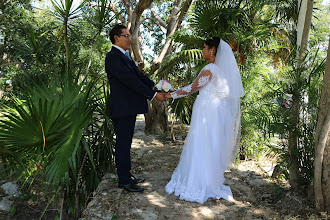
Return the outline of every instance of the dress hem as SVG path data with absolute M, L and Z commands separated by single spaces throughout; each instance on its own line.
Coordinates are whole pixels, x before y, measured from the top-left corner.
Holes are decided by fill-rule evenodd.
M 221 185 L 216 192 L 208 192 L 207 188 L 203 189 L 197 189 L 197 187 L 189 186 L 191 187 L 184 187 L 182 183 L 180 183 L 176 182 L 172 180 L 166 185 L 165 189 L 168 194 L 170 194 L 174 193 L 175 196 L 180 196 L 179 199 L 191 202 L 197 202 L 201 204 L 202 204 L 208 200 L 208 198 L 223 199 L 227 200 L 228 201 L 234 201 L 234 200 L 230 187 L 225 185 Z

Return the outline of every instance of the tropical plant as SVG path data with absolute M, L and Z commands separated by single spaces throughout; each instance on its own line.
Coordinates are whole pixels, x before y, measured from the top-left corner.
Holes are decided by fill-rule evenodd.
M 110 0 L 97 0 L 93 6 L 93 8 L 89 11 L 90 15 L 89 16 L 85 16 L 85 19 L 90 23 L 97 29 L 95 42 L 94 43 L 90 52 L 88 64 L 86 70 L 86 75 L 88 72 L 91 64 L 92 58 L 92 54 L 94 51 L 96 47 L 99 40 L 101 34 L 106 26 L 107 26 L 112 22 L 113 22 L 118 15 L 119 14 L 111 16 L 113 14 L 111 9 L 107 6 L 109 6 L 111 2 Z
M 158 76 L 167 77 L 174 82 L 175 86 L 180 87 L 185 85 L 191 83 L 203 66 L 206 64 L 202 57 L 201 49 L 205 40 L 212 36 L 217 36 L 230 43 L 241 66 L 242 70 L 248 56 L 256 55 L 256 49 L 262 45 L 267 44 L 271 41 L 273 34 L 273 29 L 278 26 L 270 22 L 270 18 L 264 18 L 262 10 L 267 1 L 252 1 L 254 2 L 244 1 L 235 2 L 229 1 L 218 1 L 210 0 L 208 1 L 197 1 L 194 5 L 193 13 L 188 19 L 190 23 L 189 29 L 184 29 L 179 33 L 177 33 L 172 37 L 176 43 L 175 48 L 176 52 L 167 56 L 162 64 L 161 68 L 157 72 Z M 188 100 L 176 100 L 171 106 L 171 110 L 184 122 L 189 122 L 194 96 L 184 98 Z
M 55 17 L 57 18 L 61 25 L 59 26 L 58 35 L 58 41 L 63 42 L 65 47 L 66 53 L 66 64 L 68 69 L 70 66 L 70 61 L 72 57 L 71 51 L 70 50 L 69 41 L 68 36 L 69 38 L 69 30 L 72 30 L 74 26 L 74 20 L 82 16 L 81 15 L 82 9 L 87 2 L 87 0 L 83 0 L 77 7 L 74 7 L 73 0 L 51 0 L 51 2 L 53 6 L 53 12 Z M 67 71 L 70 73 L 71 75 L 71 71 Z
M 104 61 L 102 57 L 108 50 L 110 45 L 101 32 L 114 18 L 110 16 L 107 5 L 110 1 L 100 0 L 101 7 L 88 8 L 84 0 L 78 7 L 74 7 L 73 0 L 52 0 L 53 10 L 40 11 L 39 15 L 25 11 L 29 18 L 19 19 L 15 25 L 20 37 L 11 37 L 15 35 L 10 32 L 4 33 L 13 41 L 6 41 L 6 56 L 8 60 L 1 66 L 2 84 L 8 79 L 12 80 L 12 86 L 1 100 L 0 112 L 1 141 L 0 160 L 11 171 L 31 182 L 40 174 L 47 183 L 53 187 L 54 196 L 50 201 L 56 198 L 62 200 L 71 216 L 78 217 L 90 194 L 97 186 L 101 178 L 106 172 L 113 171 L 113 130 L 112 123 L 108 115 L 108 106 L 109 88 L 103 70 Z M 88 31 L 97 26 L 98 37 L 90 52 L 90 42 L 95 37 Z M 5 4 L 15 9 L 19 8 L 9 2 Z M 8 21 L 4 27 L 9 30 L 12 25 Z M 89 73 L 92 77 L 85 76 L 86 65 Z M 82 14 L 83 10 L 88 11 L 83 19 Z M 93 64 L 89 62 L 94 51 Z M 19 62 L 10 62 L 16 58 Z
M 312 54 L 305 56 L 303 62 L 298 67 L 295 61 L 296 54 L 294 50 L 291 54 L 291 65 L 285 68 L 281 71 L 278 70 L 274 75 L 270 75 L 270 81 L 264 84 L 266 91 L 260 100 L 254 100 L 260 104 L 255 108 L 245 113 L 247 117 L 253 119 L 253 121 L 262 132 L 269 137 L 274 136 L 278 140 L 270 147 L 278 154 L 282 165 L 288 170 L 293 162 L 292 159 L 295 158 L 298 168 L 300 181 L 299 185 L 307 187 L 311 182 L 313 175 L 314 141 L 317 114 L 318 112 L 318 98 L 320 95 L 320 79 L 325 67 L 324 59 L 318 59 L 318 53 Z M 292 94 L 297 92 L 299 89 L 300 98 L 300 108 L 299 106 L 300 122 L 298 125 L 292 119 L 292 107 L 296 104 L 292 99 Z M 294 151 L 289 151 L 287 142 L 290 132 L 296 132 L 298 139 L 298 148 Z
M 38 171 L 44 176 L 46 181 L 54 187 L 54 192 L 58 192 L 64 201 L 69 204 L 69 211 L 74 217 L 78 217 L 82 208 L 88 196 L 97 186 L 102 176 L 112 168 L 113 160 L 113 130 L 111 121 L 107 115 L 107 103 L 108 91 L 103 84 L 100 88 L 95 88 L 96 81 L 78 83 L 77 79 L 73 84 L 66 73 L 64 78 L 54 78 L 50 81 L 34 86 L 23 100 L 11 96 L 12 103 L 1 110 L 0 130 L 1 142 L 5 150 L 1 154 L 3 163 L 10 165 L 10 167 L 18 172 L 24 171 L 24 175 L 32 178 L 35 172 L 30 171 L 36 167 L 40 167 Z

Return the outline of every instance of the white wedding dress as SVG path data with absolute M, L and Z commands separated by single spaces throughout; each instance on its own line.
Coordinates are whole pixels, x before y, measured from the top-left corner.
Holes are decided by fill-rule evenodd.
M 227 200 L 233 200 L 233 196 L 229 186 L 224 185 L 224 173 L 229 167 L 234 151 L 238 145 L 240 128 L 240 97 L 244 95 L 244 92 L 240 78 L 235 80 L 231 76 L 227 76 L 226 68 L 221 68 L 220 62 L 212 63 L 205 66 L 193 83 L 185 87 L 179 89 L 172 93 L 173 98 L 179 98 L 200 91 L 194 103 L 190 127 L 183 149 L 179 163 L 172 176 L 170 181 L 166 186 L 166 190 L 169 194 L 173 193 L 181 199 L 194 202 L 203 203 L 209 198 L 223 198 Z M 233 87 L 241 90 L 233 92 L 231 85 L 232 80 L 241 84 Z M 228 44 L 221 40 L 218 50 L 226 46 L 230 48 Z M 217 58 L 219 58 L 227 53 L 222 54 L 218 51 Z M 234 58 L 235 66 L 233 67 L 238 69 Z

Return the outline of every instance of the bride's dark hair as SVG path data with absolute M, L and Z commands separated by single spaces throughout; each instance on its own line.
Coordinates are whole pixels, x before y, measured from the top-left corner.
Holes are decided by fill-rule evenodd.
M 217 49 L 219 45 L 220 41 L 220 38 L 218 37 L 212 37 L 210 38 L 205 41 L 205 45 L 209 45 L 208 46 L 210 49 L 214 47 L 215 47 L 215 54 L 217 54 Z

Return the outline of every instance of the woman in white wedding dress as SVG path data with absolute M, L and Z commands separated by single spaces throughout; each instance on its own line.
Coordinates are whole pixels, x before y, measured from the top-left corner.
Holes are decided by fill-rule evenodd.
M 230 46 L 224 41 L 216 37 L 205 41 L 203 52 L 203 58 L 209 61 L 209 64 L 204 67 L 192 84 L 181 88 L 166 96 L 175 99 L 189 95 L 199 90 L 199 94 L 194 103 L 190 127 L 183 149 L 179 163 L 172 176 L 170 181 L 166 186 L 166 190 L 169 194 L 173 193 L 181 199 L 194 202 L 203 203 L 209 198 L 223 198 L 227 200 L 233 200 L 232 192 L 229 186 L 224 185 L 224 172 L 228 168 L 239 142 L 240 126 L 240 97 L 244 96 L 244 91 L 236 61 Z

